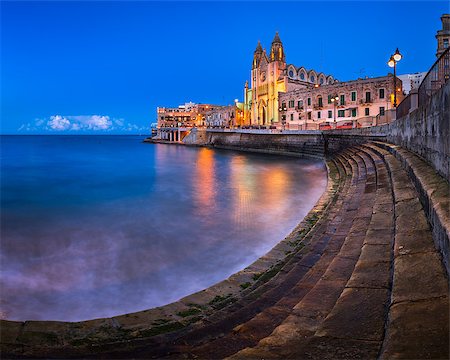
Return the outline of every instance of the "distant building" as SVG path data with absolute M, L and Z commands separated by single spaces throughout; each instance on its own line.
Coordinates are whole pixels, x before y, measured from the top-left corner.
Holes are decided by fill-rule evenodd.
M 386 112 L 393 108 L 393 96 L 394 92 L 393 75 L 389 74 L 388 76 L 362 79 L 319 86 L 305 87 L 279 94 L 281 126 L 287 129 L 300 129 L 305 130 L 326 128 L 336 125 L 342 125 L 346 123 L 349 127 L 364 126 L 387 122 Z M 397 78 L 397 102 L 400 103 L 403 97 L 401 90 L 402 86 L 401 80 Z
M 157 107 L 157 119 L 158 127 L 183 127 L 206 126 L 206 114 L 212 110 L 220 108 L 223 106 L 208 104 L 197 104 L 191 102 L 175 107 Z
M 442 25 L 442 29 L 438 31 L 436 35 L 437 43 L 437 48 L 436 57 L 440 57 L 441 54 L 449 47 L 450 35 L 450 14 L 443 14 L 441 17 Z
M 412 89 L 418 89 L 425 76 L 428 72 L 416 72 L 418 73 L 410 74 L 405 74 L 396 76 L 402 81 L 403 88 L 403 92 L 406 94 L 405 95 L 409 94 Z

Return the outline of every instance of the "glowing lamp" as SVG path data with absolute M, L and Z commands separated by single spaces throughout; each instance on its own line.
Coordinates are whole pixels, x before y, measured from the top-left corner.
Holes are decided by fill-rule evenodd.
M 400 61 L 402 58 L 402 56 L 399 51 L 398 48 L 397 48 L 393 56 L 394 60 L 396 61 Z
M 391 57 L 387 64 L 388 64 L 389 67 L 394 67 L 395 65 L 395 61 L 393 56 L 391 56 Z

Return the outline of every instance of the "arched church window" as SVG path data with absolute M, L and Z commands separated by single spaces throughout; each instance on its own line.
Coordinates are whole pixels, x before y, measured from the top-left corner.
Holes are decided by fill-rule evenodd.
M 315 81 L 315 76 L 313 75 L 310 76 L 310 81 L 314 83 Z
M 305 79 L 305 74 L 303 73 L 300 74 L 300 79 L 303 80 Z
M 324 79 L 322 78 L 321 77 L 319 81 L 321 86 L 322 85 L 324 84 Z
M 294 73 L 293 70 L 289 70 L 288 74 L 290 78 L 293 78 L 294 77 Z

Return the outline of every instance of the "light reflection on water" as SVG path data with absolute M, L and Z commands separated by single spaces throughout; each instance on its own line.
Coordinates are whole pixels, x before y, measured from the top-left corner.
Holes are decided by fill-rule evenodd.
M 2 137 L 1 180 L 1 311 L 8 319 L 77 320 L 116 315 L 162 305 L 216 283 L 244 267 L 266 252 L 287 235 L 317 201 L 326 186 L 326 170 L 320 161 L 176 146 L 141 144 L 138 137 L 48 137 Z

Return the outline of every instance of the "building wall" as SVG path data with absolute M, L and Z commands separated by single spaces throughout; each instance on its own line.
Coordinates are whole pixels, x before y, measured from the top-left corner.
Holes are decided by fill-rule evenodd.
M 436 35 L 437 43 L 437 48 L 436 57 L 439 58 L 442 53 L 449 47 L 450 39 L 450 14 L 444 14 L 441 16 L 442 28 L 442 29 L 438 31 Z

